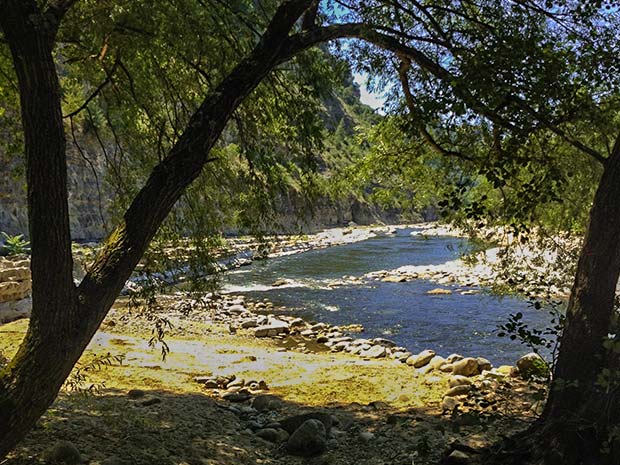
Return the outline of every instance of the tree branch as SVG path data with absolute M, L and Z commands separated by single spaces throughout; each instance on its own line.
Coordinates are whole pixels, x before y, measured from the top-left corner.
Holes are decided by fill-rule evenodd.
M 416 109 L 415 100 L 410 88 L 408 76 L 408 71 L 410 67 L 410 61 L 407 59 L 403 59 L 398 69 L 399 78 L 405 97 L 405 101 L 410 113 L 413 124 L 416 126 L 422 137 L 432 148 L 442 155 L 456 157 L 464 160 L 471 161 L 474 159 L 460 152 L 446 149 L 437 142 L 428 131 L 425 126 L 424 122 L 416 121 L 415 118 Z

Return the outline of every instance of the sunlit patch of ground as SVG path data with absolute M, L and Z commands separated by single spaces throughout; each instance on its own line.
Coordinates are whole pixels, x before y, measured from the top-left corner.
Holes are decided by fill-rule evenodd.
M 117 312 L 115 322 L 108 321 L 96 335 L 79 363 L 86 376 L 80 387 L 94 386 L 99 391 L 95 395 L 64 391 L 36 428 L 5 465 L 38 463 L 43 451 L 56 441 L 63 439 L 73 441 L 90 463 L 99 463 L 107 457 L 117 456 L 132 464 L 190 465 L 277 464 L 295 464 L 299 463 L 348 465 L 411 464 L 414 456 L 416 464 L 435 463 L 451 441 L 457 440 L 477 447 L 522 425 L 519 421 L 498 415 L 491 429 L 442 415 L 437 405 L 448 386 L 445 375 L 419 375 L 412 367 L 390 360 L 366 360 L 340 353 L 305 354 L 293 351 L 278 351 L 277 343 L 243 334 L 230 334 L 226 328 L 176 320 L 172 334 L 165 339 L 171 351 L 163 361 L 159 347 L 149 347 L 149 324 L 145 322 L 119 323 Z M 283 406 L 273 414 L 283 416 L 308 409 L 327 410 L 341 420 L 347 431 L 337 446 L 319 458 L 309 462 L 285 455 L 282 449 L 247 432 L 247 418 L 228 410 L 229 404 L 214 397 L 192 379 L 196 375 L 232 375 L 246 379 L 265 380 L 273 394 L 283 399 Z M 6 357 L 13 354 L 27 328 L 27 320 L 0 326 L 0 350 Z M 157 397 L 161 402 L 148 406 L 141 405 L 142 399 L 131 399 L 126 393 L 131 389 L 143 389 L 147 398 Z M 116 361 L 84 371 L 96 361 L 107 358 L 123 355 L 121 365 Z M 360 440 L 360 432 L 374 432 L 373 441 Z

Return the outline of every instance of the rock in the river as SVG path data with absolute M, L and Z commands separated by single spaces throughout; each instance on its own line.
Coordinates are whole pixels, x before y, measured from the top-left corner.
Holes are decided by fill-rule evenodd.
M 457 361 L 452 364 L 452 372 L 454 375 L 473 376 L 479 374 L 479 367 L 478 360 L 474 358 L 469 357 L 461 360 Z
M 79 451 L 74 444 L 68 441 L 59 441 L 44 453 L 44 459 L 46 463 L 55 464 L 75 465 L 82 462 L 82 458 Z
M 548 374 L 548 366 L 544 360 L 536 353 L 532 352 L 523 356 L 517 361 L 516 365 L 520 376 L 525 379 L 529 379 L 535 376 L 538 377 L 545 378 Z
M 286 279 L 278 279 L 272 283 L 272 287 L 279 287 L 288 284 L 289 281 Z
M 407 277 L 400 275 L 389 275 L 381 279 L 382 282 L 395 283 L 399 283 L 407 281 Z
M 287 450 L 290 454 L 305 457 L 310 457 L 319 455 L 325 451 L 327 447 L 327 435 L 325 427 L 321 421 L 314 419 L 309 419 L 300 425 L 293 433 L 287 441 Z
M 425 350 L 417 354 L 412 356 L 407 359 L 406 363 L 416 368 L 420 368 L 428 364 L 432 360 L 436 353 L 432 350 Z
M 426 292 L 428 293 L 425 294 L 432 295 L 447 295 L 452 294 L 452 290 L 440 288 L 436 288 Z
M 360 352 L 360 356 L 366 358 L 378 358 L 385 357 L 386 355 L 386 349 L 384 346 L 380 345 L 375 345 L 370 348 L 366 350 Z

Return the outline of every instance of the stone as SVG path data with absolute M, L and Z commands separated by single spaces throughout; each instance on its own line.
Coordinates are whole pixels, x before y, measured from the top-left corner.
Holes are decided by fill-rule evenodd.
M 296 415 L 285 418 L 278 421 L 284 430 L 291 434 L 301 426 L 305 422 L 311 419 L 320 421 L 323 425 L 326 432 L 329 433 L 333 424 L 333 418 L 329 414 L 321 412 L 311 412 L 309 413 Z
M 450 354 L 446 359 L 448 363 L 453 363 L 457 361 L 461 360 L 464 358 L 463 356 L 459 354 L 453 353 L 454 354 Z
M 445 396 L 442 401 L 442 410 L 445 412 L 451 412 L 460 405 L 460 403 L 456 398 L 449 396 Z
M 465 453 L 461 451 L 457 450 L 453 450 L 446 458 L 444 462 L 447 465 L 464 465 L 470 463 L 470 457 Z
M 58 441 L 49 449 L 44 454 L 44 459 L 46 463 L 55 464 L 59 464 L 74 465 L 82 462 L 82 458 L 80 453 L 74 444 L 69 441 Z
M 393 283 L 398 283 L 405 282 L 407 281 L 407 277 L 402 275 L 389 275 L 381 279 L 382 282 Z
M 288 284 L 289 281 L 286 279 L 278 279 L 272 283 L 272 287 L 279 287 Z
M 254 319 L 250 319 L 242 322 L 240 326 L 242 327 L 240 328 L 247 329 L 254 328 L 258 326 L 258 322 Z
M 275 336 L 281 334 L 287 334 L 291 331 L 288 323 L 277 319 L 271 319 L 267 325 L 258 326 L 254 331 L 255 337 L 268 337 Z
M 373 440 L 375 436 L 374 433 L 366 431 L 359 434 L 360 439 L 364 442 L 369 442 Z
M 521 357 L 516 364 L 520 377 L 527 379 L 534 377 L 546 378 L 548 374 L 548 367 L 545 361 L 536 353 L 532 352 Z
M 410 363 L 408 359 L 407 364 L 411 365 L 415 368 L 420 368 L 426 365 L 434 358 L 435 354 L 434 350 L 425 350 L 414 356 L 416 358 Z
M 312 457 L 322 454 L 327 448 L 327 435 L 325 427 L 321 421 L 314 419 L 308 419 L 303 423 L 292 433 L 287 442 L 286 448 L 289 453 L 293 455 L 305 457 Z
M 232 380 L 226 385 L 227 390 L 228 389 L 235 387 L 243 387 L 245 384 L 245 380 L 241 378 L 236 379 Z
M 445 396 L 451 397 L 463 395 L 467 395 L 472 389 L 472 385 L 458 385 L 453 387 L 446 392 Z
M 479 374 L 479 369 L 478 360 L 474 358 L 468 357 L 453 363 L 452 366 L 452 373 L 456 375 L 471 376 Z
M 140 389 L 132 389 L 127 392 L 127 396 L 131 399 L 135 399 L 142 398 L 145 396 L 145 391 Z
M 449 385 L 451 388 L 454 387 L 464 385 L 471 385 L 473 381 L 469 378 L 465 376 L 459 375 L 454 375 L 450 377 L 449 381 Z
M 272 395 L 259 395 L 254 398 L 252 402 L 252 406 L 259 412 L 273 410 L 280 408 L 282 403 L 280 399 Z
M 382 338 L 374 338 L 373 340 L 372 338 L 372 343 L 376 345 L 381 345 L 389 348 L 396 347 L 396 343 L 388 339 Z
M 436 288 L 426 292 L 427 295 L 447 295 L 452 294 L 452 290 L 440 288 Z
M 240 314 L 245 313 L 248 311 L 247 310 L 244 306 L 239 304 L 235 304 L 227 308 L 227 311 L 234 314 Z
M 240 391 L 238 392 L 226 392 L 222 395 L 222 399 L 226 400 L 230 402 L 243 402 L 249 399 L 251 396 L 248 392 Z
M 482 378 L 494 380 L 503 380 L 506 376 L 506 375 L 500 372 L 492 370 L 483 370 L 481 374 Z
M 279 442 L 280 436 L 277 429 L 267 428 L 256 430 L 255 435 L 261 438 L 270 442 L 277 443 Z
M 492 366 L 491 362 L 488 360 L 482 357 L 478 357 L 477 359 L 478 363 L 478 370 L 481 374 L 482 371 L 488 370 L 486 371 L 491 370 Z
M 360 356 L 366 358 L 378 358 L 385 357 L 386 355 L 386 349 L 384 346 L 380 345 L 375 345 L 368 349 L 361 352 L 360 351 Z

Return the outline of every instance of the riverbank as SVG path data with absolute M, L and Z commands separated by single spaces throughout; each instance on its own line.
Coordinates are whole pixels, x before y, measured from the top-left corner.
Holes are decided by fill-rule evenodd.
M 507 369 L 479 371 L 481 360 L 461 362 L 462 375 L 444 368 L 431 353 L 415 355 L 416 363 L 403 363 L 385 353 L 381 356 L 351 354 L 302 334 L 313 326 L 329 339 L 347 337 L 358 340 L 360 333 L 338 336 L 347 329 L 272 316 L 270 326 L 289 329 L 259 336 L 260 326 L 244 328 L 243 321 L 269 317 L 270 302 L 249 302 L 238 296 L 212 296 L 206 301 L 178 302 L 172 296 L 161 302 L 158 313 L 131 313 L 121 305 L 114 308 L 87 349 L 70 382 L 40 423 L 5 465 L 37 463 L 58 441 L 69 440 L 79 451 L 86 463 L 105 465 L 205 463 L 210 464 L 292 464 L 308 463 L 290 443 L 302 420 L 315 419 L 325 425 L 301 441 L 301 451 L 314 444 L 312 464 L 432 464 L 449 455 L 474 463 L 478 450 L 505 435 L 521 429 L 534 418 L 540 401 L 540 386 L 515 377 L 519 371 Z M 24 320 L 0 327 L 0 350 L 10 357 L 27 328 Z M 163 361 L 159 347 L 148 346 L 156 320 L 170 322 L 165 340 L 170 352 Z M 374 341 L 373 347 L 390 347 L 389 341 Z

